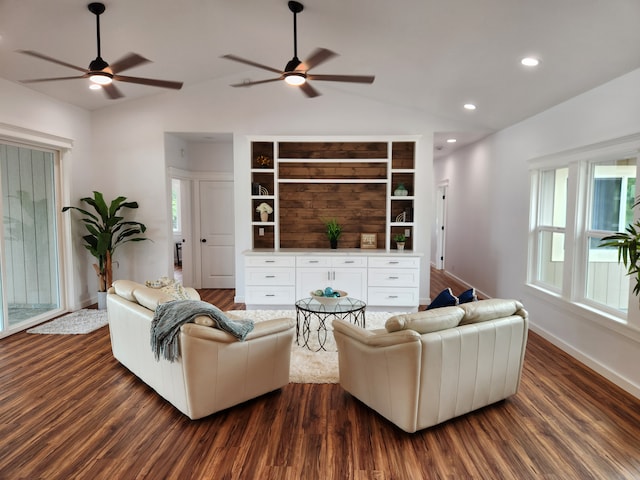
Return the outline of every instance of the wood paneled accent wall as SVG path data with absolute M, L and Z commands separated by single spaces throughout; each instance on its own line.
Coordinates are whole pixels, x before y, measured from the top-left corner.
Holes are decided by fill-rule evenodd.
M 329 248 L 324 221 L 334 218 L 343 226 L 343 233 L 339 241 L 339 248 L 360 248 L 360 233 L 377 233 L 377 248 L 385 248 L 388 222 L 393 223 L 397 215 L 413 207 L 413 199 L 401 200 L 396 197 L 388 210 L 388 188 L 394 189 L 401 181 L 409 191 L 409 195 L 414 195 L 414 176 L 413 171 L 415 159 L 415 141 L 392 142 L 390 162 L 389 141 L 371 141 L 353 142 L 275 141 L 252 142 L 252 184 L 258 184 L 269 193 L 261 197 L 252 196 L 253 222 L 258 222 L 256 206 L 265 201 L 276 210 L 268 222 L 253 226 L 254 248 L 272 248 L 275 244 L 275 220 L 277 215 L 279 234 L 279 247 L 284 248 L 307 248 L 320 249 Z M 391 234 L 403 232 L 402 228 L 391 226 Z

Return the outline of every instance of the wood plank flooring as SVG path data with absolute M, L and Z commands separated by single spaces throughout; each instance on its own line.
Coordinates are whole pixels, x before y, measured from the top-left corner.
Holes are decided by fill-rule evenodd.
M 343 391 L 338 385 L 290 384 L 282 389 L 198 421 L 189 420 L 123 367 L 111 356 L 108 326 L 87 335 L 36 335 L 21 333 L 0 340 L 0 479 L 291 479 L 378 479 L 640 479 L 640 401 L 580 364 L 537 335 L 530 334 L 521 388 L 517 396 L 416 434 L 406 434 Z M 233 290 L 206 290 L 202 295 L 224 309 L 239 309 L 245 306 L 233 304 Z

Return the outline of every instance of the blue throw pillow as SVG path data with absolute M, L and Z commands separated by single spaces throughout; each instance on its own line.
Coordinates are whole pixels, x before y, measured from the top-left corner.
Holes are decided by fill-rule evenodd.
M 471 288 L 462 293 L 458 295 L 459 303 L 461 304 L 470 302 L 474 302 L 478 300 L 476 293 L 474 288 Z
M 430 309 L 448 306 L 454 306 L 458 305 L 459 301 L 457 297 L 452 294 L 451 288 L 447 288 L 438 294 L 436 298 L 433 301 L 426 309 Z

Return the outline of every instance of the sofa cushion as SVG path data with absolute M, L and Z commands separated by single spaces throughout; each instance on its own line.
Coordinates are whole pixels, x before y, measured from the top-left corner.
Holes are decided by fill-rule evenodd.
M 116 294 L 125 299 L 129 301 L 136 301 L 136 300 L 133 294 L 134 290 L 141 287 L 142 285 L 136 282 L 129 280 L 117 280 L 113 282 L 112 286 L 114 289 Z
M 170 279 L 170 278 L 166 276 L 163 276 L 156 280 L 147 280 L 145 283 L 146 286 L 152 288 L 161 288 L 171 284 L 174 283 L 174 279 Z
M 161 304 L 176 300 L 175 298 L 160 289 L 150 288 L 142 285 L 138 285 L 138 288 L 135 289 L 133 293 L 136 302 L 148 309 L 155 312 L 156 308 Z
M 458 306 L 464 311 L 464 316 L 460 323 L 460 325 L 482 322 L 498 318 L 508 317 L 513 315 L 524 306 L 517 300 L 499 299 L 488 299 L 463 304 Z
M 478 301 L 477 294 L 476 296 L 475 288 L 471 288 L 467 290 L 458 295 L 459 303 L 460 304 Z
M 449 306 L 453 306 L 458 305 L 459 301 L 457 297 L 452 294 L 451 288 L 447 288 L 439 293 L 436 297 L 426 309 L 427 310 Z
M 462 309 L 456 306 L 450 306 L 408 314 L 402 314 L 391 317 L 385 322 L 385 327 L 388 332 L 404 330 L 413 330 L 421 334 L 433 332 L 455 327 L 459 324 L 465 313 Z

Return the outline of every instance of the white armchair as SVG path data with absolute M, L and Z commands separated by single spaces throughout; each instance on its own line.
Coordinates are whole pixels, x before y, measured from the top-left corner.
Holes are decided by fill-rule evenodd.
M 524 359 L 528 330 L 528 316 L 522 305 L 514 300 L 491 299 L 392 317 L 387 321 L 385 330 L 366 330 L 342 320 L 333 320 L 334 334 L 338 348 L 340 384 L 345 390 L 405 431 L 412 432 L 429 427 L 506 398 L 517 393 Z

